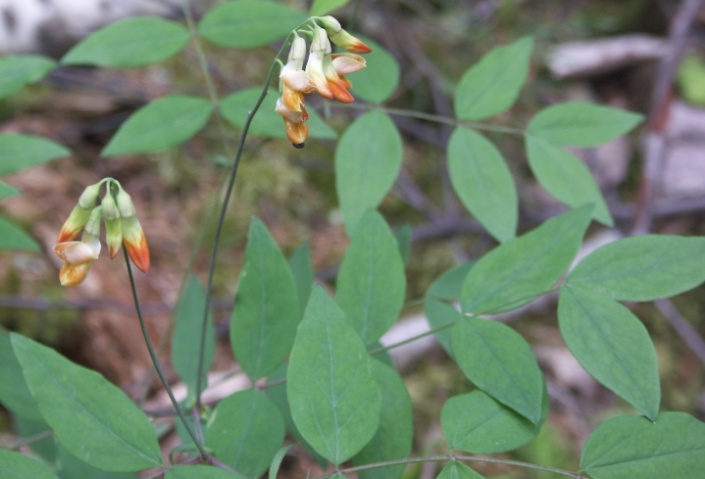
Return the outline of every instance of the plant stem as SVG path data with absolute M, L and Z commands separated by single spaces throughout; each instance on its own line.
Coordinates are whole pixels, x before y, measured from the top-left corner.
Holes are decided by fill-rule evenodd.
M 202 379 L 204 359 L 206 330 L 212 295 L 212 290 L 215 266 L 220 239 L 222 232 L 226 212 L 233 191 L 238 169 L 243 152 L 246 139 L 252 120 L 259 109 L 267 94 L 278 62 L 273 61 L 265 81 L 265 84 L 258 99 L 253 108 L 248 114 L 240 138 L 226 186 L 223 200 L 217 222 L 210 258 L 206 290 L 205 308 L 203 314 L 200 335 L 196 388 L 196 407 L 199 412 L 201 408 Z M 275 60 L 281 56 L 290 42 L 293 32 L 287 36 L 275 58 Z
M 207 460 L 209 456 L 203 447 L 202 442 L 198 440 L 196 435 L 192 428 L 187 421 L 184 413 L 180 405 L 174 396 L 171 388 L 162 370 L 157 357 L 151 340 L 146 329 L 146 325 L 142 314 L 132 270 L 126 247 L 123 247 L 123 252 L 136 311 L 144 340 L 154 367 L 178 415 L 189 435 L 198 449 L 200 455 L 203 460 Z
M 20 448 L 33 443 L 52 436 L 54 431 L 50 430 L 43 431 L 26 438 L 22 438 L 9 446 L 7 449 L 12 450 L 16 450 Z

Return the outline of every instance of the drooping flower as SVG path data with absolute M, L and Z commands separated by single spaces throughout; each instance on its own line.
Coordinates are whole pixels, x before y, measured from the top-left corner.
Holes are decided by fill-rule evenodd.
M 325 60 L 330 58 L 332 50 L 326 31 L 317 25 L 314 25 L 313 36 L 308 61 L 305 70 L 310 84 L 315 88 L 316 92 L 325 98 L 329 99 L 333 99 L 333 92 L 331 91 L 324 67 Z
M 63 225 L 56 242 L 61 243 L 74 239 L 82 231 L 88 220 L 92 210 L 96 203 L 99 194 L 101 183 L 96 183 L 85 188 L 80 197 L 76 205 Z
M 103 217 L 105 221 L 106 229 L 106 241 L 111 259 L 114 259 L 121 247 L 123 240 L 120 213 L 115 200 L 109 188 L 109 190 L 103 198 L 101 202 Z
M 371 52 L 370 48 L 360 40 L 347 32 L 333 16 L 324 16 L 319 19 L 323 25 L 331 41 L 335 44 L 353 53 L 357 53 L 362 54 Z
M 129 194 L 119 187 L 116 197 L 117 206 L 120 211 L 122 239 L 129 256 L 132 261 L 141 271 L 146 272 L 150 266 L 150 257 L 149 250 L 145 235 L 140 223 L 135 214 L 135 210 L 134 205 Z
M 98 206 L 89 213 L 89 217 L 83 230 L 81 241 L 75 241 L 71 240 L 58 243 L 54 248 L 54 252 L 64 263 L 61 268 L 59 275 L 60 283 L 64 286 L 71 287 L 80 284 L 85 278 L 93 262 L 98 258 L 101 248 L 99 237 L 100 231 L 101 207 Z

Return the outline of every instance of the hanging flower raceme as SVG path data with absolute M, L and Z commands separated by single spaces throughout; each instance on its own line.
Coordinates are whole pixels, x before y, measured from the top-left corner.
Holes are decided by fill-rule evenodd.
M 106 240 L 111 258 L 115 257 L 124 242 L 131 260 L 141 271 L 147 271 L 150 263 L 149 252 L 144 233 L 135 215 L 135 210 L 130 197 L 116 180 L 105 179 L 86 188 L 79 199 L 78 203 L 61 229 L 54 252 L 64 263 L 61 268 L 59 276 L 61 284 L 68 287 L 80 284 L 85 278 L 92 264 L 99 256 L 101 249 L 100 236 L 102 219 L 106 224 Z M 99 206 L 96 205 L 103 183 L 107 188 Z M 75 238 L 81 233 L 81 240 L 76 242 Z
M 327 99 L 335 99 L 346 104 L 355 100 L 348 90 L 353 84 L 344 76 L 365 67 L 365 60 L 360 56 L 349 53 L 333 54 L 330 41 L 354 53 L 367 53 L 371 51 L 365 44 L 342 29 L 338 21 L 330 16 L 314 18 L 310 50 L 306 64 L 306 41 L 295 32 L 287 62 L 283 67 L 280 74 L 280 89 L 281 95 L 274 110 L 283 117 L 287 136 L 296 148 L 303 148 L 308 132 L 307 120 L 309 116 L 304 106 L 304 93 L 316 92 Z M 324 27 L 319 26 L 315 21 L 319 21 Z

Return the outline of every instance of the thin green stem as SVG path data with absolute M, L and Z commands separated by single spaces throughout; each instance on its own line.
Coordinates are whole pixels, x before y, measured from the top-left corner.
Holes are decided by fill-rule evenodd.
M 203 447 L 202 442 L 198 440 L 196 435 L 186 419 L 186 417 L 180 405 L 174 396 L 171 388 L 162 370 L 154 349 L 152 342 L 148 334 L 142 313 L 132 270 L 127 250 L 124 246 L 123 249 L 124 257 L 129 277 L 130 284 L 136 311 L 144 340 L 154 367 L 181 421 L 197 448 L 202 459 L 207 460 L 209 456 Z
M 312 478 L 315 479 L 327 479 L 337 474 L 346 474 L 355 473 L 361 471 L 396 465 L 403 465 L 416 463 L 435 462 L 440 462 L 458 460 L 473 462 L 480 462 L 497 463 L 524 468 L 551 472 L 576 479 L 584 479 L 581 474 L 570 471 L 518 461 L 482 456 L 466 456 L 449 454 L 444 455 L 386 461 L 341 469 Z
M 13 450 L 17 450 L 23 447 L 46 438 L 53 436 L 53 431 L 49 429 L 33 435 L 29 437 L 20 439 L 13 444 L 8 447 L 8 449 Z
M 340 108 L 347 108 L 363 110 L 379 110 L 392 115 L 414 118 L 454 126 L 463 126 L 470 127 L 475 129 L 502 133 L 520 136 L 524 136 L 525 132 L 519 129 L 513 128 L 459 120 L 453 118 L 417 111 L 387 107 L 378 105 L 359 103 L 350 103 L 326 102 L 327 105 Z
M 246 139 L 252 120 L 263 102 L 268 92 L 270 84 L 277 66 L 277 62 L 273 61 L 265 81 L 265 84 L 257 101 L 248 115 L 243 128 L 228 179 L 222 204 L 217 222 L 210 258 L 206 290 L 205 308 L 203 314 L 200 335 L 196 388 L 196 407 L 200 412 L 201 406 L 202 379 L 204 359 L 206 330 L 212 295 L 212 290 L 215 266 L 217 258 L 217 254 L 228 205 L 233 191 L 238 169 L 242 156 Z M 293 32 L 287 36 L 275 58 L 281 57 L 291 40 Z

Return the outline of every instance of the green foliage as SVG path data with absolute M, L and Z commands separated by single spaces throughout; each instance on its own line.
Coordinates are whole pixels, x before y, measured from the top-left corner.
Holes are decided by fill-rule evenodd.
M 460 127 L 456 128 L 449 141 L 448 148 L 448 167 L 453 187 L 463 204 L 488 231 L 500 242 L 506 242 L 515 236 L 518 219 L 518 203 L 516 189 L 509 170 L 501 154 L 490 141 L 472 130 Z
M 20 250 L 39 251 L 40 247 L 38 243 L 22 229 L 12 222 L 0 217 L 0 251 L 5 250 Z
M 396 126 L 386 114 L 378 111 L 371 111 L 361 116 L 347 128 L 336 147 L 335 158 L 336 188 L 347 232 L 352 233 L 360 219 L 368 209 L 375 209 L 390 190 L 401 168 L 402 156 L 402 141 Z
M 52 429 L 55 436 L 68 451 L 84 462 L 102 470 L 116 472 L 127 472 L 160 466 L 162 461 L 156 435 L 147 418 L 123 392 L 97 373 L 69 362 L 53 350 L 13 333 L 11 340 L 14 352 L 22 368 L 25 379 L 43 418 Z
M 30 458 L 20 453 L 7 450 L 0 450 L 0 468 L 3 472 L 3 476 L 8 479 L 58 479 L 51 469 L 38 460 Z
M 48 58 L 36 55 L 17 55 L 0 58 L 0 99 L 13 95 L 22 89 L 26 84 L 35 83 L 41 80 L 49 73 L 56 68 L 56 62 Z
M 464 464 L 454 460 L 446 464 L 437 477 L 437 479 L 484 479 L 484 477 Z
M 393 56 L 384 48 L 372 40 L 359 35 L 359 38 L 372 49 L 371 53 L 364 55 L 368 67 L 363 70 L 355 73 L 353 77 L 353 91 L 355 96 L 371 103 L 381 103 L 389 99 L 396 89 L 399 83 L 401 75 L 401 71 L 399 65 Z
M 66 53 L 61 60 L 63 64 L 72 65 L 78 64 L 128 68 L 144 66 L 164 60 L 174 55 L 183 49 L 190 39 L 190 33 L 186 28 L 174 22 L 152 17 L 140 17 L 126 19 L 101 29 L 90 35 Z
M 143 107 L 133 114 L 119 129 L 115 135 L 101 153 L 102 156 L 111 156 L 161 151 L 179 145 L 187 141 L 203 128 L 212 112 L 213 106 L 210 102 L 204 99 L 182 95 L 175 95 L 156 100 Z
M 0 156 L 3 160 L 0 164 L 0 175 L 11 174 L 52 160 L 70 155 L 70 151 L 61 145 L 49 140 L 39 137 L 20 134 L 0 134 Z
M 0 200 L 11 197 L 17 196 L 20 194 L 19 190 L 18 190 L 7 184 L 0 181 Z
M 311 15 L 324 15 L 334 10 L 342 7 L 346 5 L 351 0 L 314 0 L 310 11 Z

